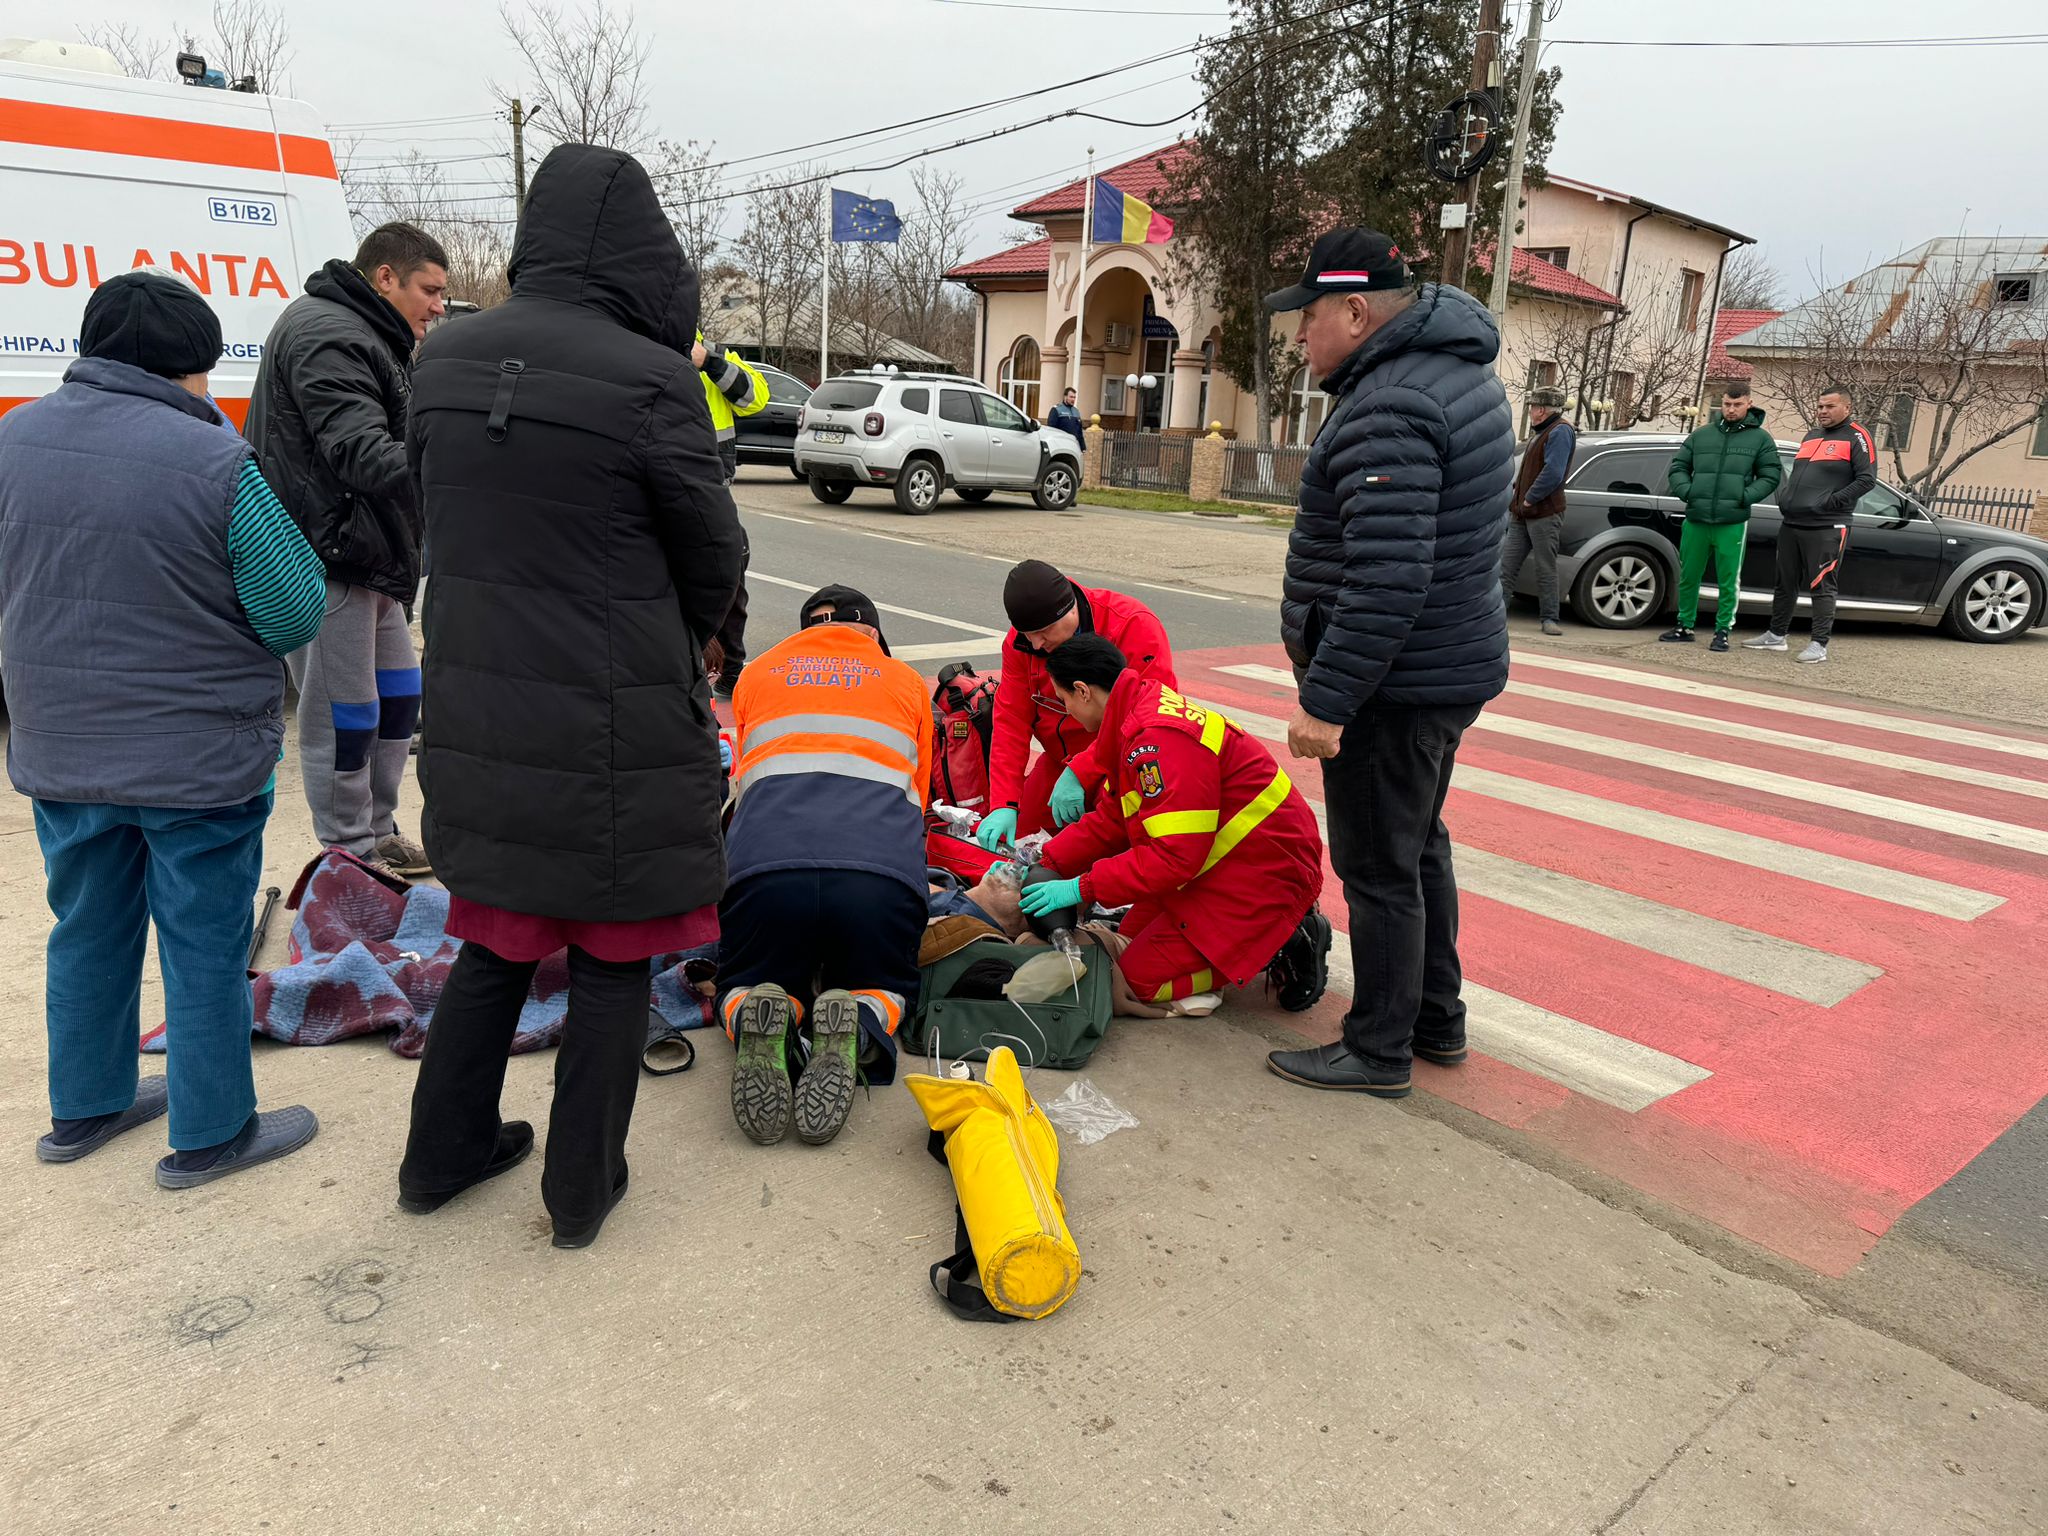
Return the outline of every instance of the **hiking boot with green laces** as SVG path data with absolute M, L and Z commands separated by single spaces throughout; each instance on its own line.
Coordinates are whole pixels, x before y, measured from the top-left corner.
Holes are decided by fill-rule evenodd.
M 848 991 L 834 988 L 819 995 L 811 1013 L 811 1057 L 795 1087 L 794 1110 L 797 1134 L 807 1144 L 822 1145 L 832 1140 L 846 1124 L 858 1081 L 857 1066 L 861 1035 L 859 1003 Z
M 732 1110 L 738 1127 L 755 1143 L 769 1146 L 783 1139 L 790 1122 L 793 1099 L 788 1066 L 788 1049 L 794 1010 L 785 991 L 772 983 L 751 987 L 739 1004 L 732 1026 L 737 1053 L 731 1087 Z

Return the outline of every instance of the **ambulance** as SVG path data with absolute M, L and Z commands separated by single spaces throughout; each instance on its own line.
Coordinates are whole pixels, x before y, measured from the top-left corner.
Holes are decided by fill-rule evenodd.
M 242 424 L 270 327 L 310 273 L 357 246 L 326 129 L 307 103 L 199 84 L 174 84 L 128 78 L 108 52 L 80 44 L 0 39 L 0 412 L 55 389 L 77 352 L 85 299 L 101 282 L 135 267 L 158 266 L 180 275 L 207 297 L 221 321 L 226 351 L 212 378 L 212 392 L 229 419 Z M 220 80 L 189 56 L 179 62 L 204 83 Z

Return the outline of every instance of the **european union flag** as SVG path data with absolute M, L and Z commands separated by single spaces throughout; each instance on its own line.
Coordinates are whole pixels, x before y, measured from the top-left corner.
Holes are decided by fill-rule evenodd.
M 891 201 L 871 198 L 834 188 L 832 192 L 832 239 L 834 243 L 895 243 L 900 236 L 901 222 Z

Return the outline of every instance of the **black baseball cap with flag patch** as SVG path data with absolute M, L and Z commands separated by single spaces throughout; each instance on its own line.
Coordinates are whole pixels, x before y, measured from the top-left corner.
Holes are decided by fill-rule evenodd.
M 860 624 L 874 629 L 884 655 L 892 654 L 882 631 L 879 608 L 866 594 L 849 586 L 834 584 L 820 589 L 805 600 L 800 610 L 799 627 L 806 628 L 834 622 Z
M 1352 227 L 1333 230 L 1318 239 L 1311 250 L 1302 279 L 1297 284 L 1265 296 L 1266 307 L 1276 311 L 1298 311 L 1328 293 L 1395 290 L 1407 286 L 1411 276 L 1398 248 L 1388 237 L 1370 229 Z

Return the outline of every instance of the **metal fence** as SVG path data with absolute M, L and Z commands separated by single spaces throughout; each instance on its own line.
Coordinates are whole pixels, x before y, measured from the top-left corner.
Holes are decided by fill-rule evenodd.
M 1940 515 L 1985 523 L 2019 531 L 2026 530 L 2036 502 L 2036 494 L 2033 490 L 1949 485 L 1929 500 L 1929 507 Z
M 1155 433 L 1104 432 L 1102 482 L 1108 486 L 1129 489 L 1167 491 L 1185 494 L 1189 490 L 1193 437 L 1186 435 L 1166 435 Z
M 1230 442 L 1225 445 L 1226 462 L 1224 493 L 1231 499 L 1260 501 L 1293 506 L 1297 500 L 1300 477 L 1309 452 L 1307 445 L 1275 445 L 1244 442 Z

